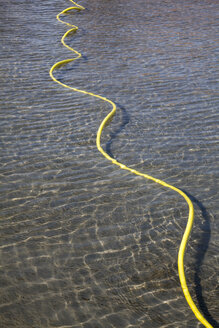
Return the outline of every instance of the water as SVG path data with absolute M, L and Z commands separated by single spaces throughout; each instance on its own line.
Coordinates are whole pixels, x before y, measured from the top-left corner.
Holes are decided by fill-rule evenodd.
M 185 201 L 177 194 L 151 182 L 119 169 L 102 157 L 95 147 L 96 132 L 101 121 L 111 108 L 102 101 L 68 91 L 50 80 L 48 71 L 56 61 L 71 57 L 71 53 L 61 45 L 60 40 L 67 28 L 54 19 L 57 13 L 69 6 L 67 1 L 54 1 L 28 2 L 24 0 L 14 2 L 10 0 L 2 4 L 1 45 L 1 185 L 1 234 L 0 315 L 1 327 L 37 328 L 66 327 L 88 328 L 129 327 L 156 328 L 201 327 L 186 303 L 179 283 L 177 269 L 177 252 L 187 220 L 188 210 Z M 119 112 L 104 132 L 102 144 L 113 157 L 131 167 L 166 181 L 184 190 L 193 200 L 195 208 L 195 222 L 185 259 L 186 275 L 192 298 L 213 327 L 218 327 L 218 223 L 216 216 L 218 212 L 217 161 L 218 150 L 217 125 L 218 96 L 216 87 L 217 73 L 216 13 L 218 8 L 217 1 L 176 1 L 170 0 L 98 1 L 80 3 L 88 9 L 74 15 L 68 15 L 67 19 L 81 28 L 68 42 L 84 55 L 82 59 L 57 71 L 56 76 L 67 84 L 100 94 L 116 102 Z

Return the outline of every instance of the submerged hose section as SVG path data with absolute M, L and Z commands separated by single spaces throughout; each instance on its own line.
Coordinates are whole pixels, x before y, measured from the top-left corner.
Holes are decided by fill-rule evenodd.
M 151 176 L 130 168 L 114 159 L 105 152 L 101 146 L 101 135 L 103 130 L 105 126 L 111 119 L 114 115 L 116 111 L 116 107 L 115 103 L 108 99 L 99 95 L 83 90 L 77 89 L 63 83 L 54 77 L 53 73 L 55 69 L 63 65 L 76 60 L 81 57 L 81 53 L 72 48 L 65 43 L 65 39 L 69 34 L 74 33 L 78 30 L 78 27 L 64 21 L 60 17 L 61 15 L 66 14 L 70 11 L 80 11 L 85 9 L 84 7 L 71 0 L 70 1 L 75 5 L 66 9 L 61 12 L 56 16 L 58 21 L 71 27 L 63 36 L 61 40 L 62 44 L 76 55 L 74 58 L 63 60 L 56 63 L 51 67 L 50 71 L 50 75 L 51 79 L 64 87 L 80 93 L 81 93 L 98 98 L 108 103 L 112 106 L 111 112 L 104 118 L 99 127 L 96 138 L 96 144 L 98 149 L 102 154 L 106 158 L 114 164 L 118 166 L 122 169 L 129 171 L 134 174 L 145 178 L 153 181 L 167 188 L 171 189 L 175 191 L 183 197 L 187 203 L 189 208 L 189 212 L 187 224 L 180 246 L 178 254 L 178 269 L 181 286 L 185 297 L 187 301 L 189 306 L 192 310 L 197 318 L 205 327 L 209 328 L 213 328 L 208 322 L 202 315 L 199 311 L 192 299 L 187 286 L 184 270 L 184 256 L 186 247 L 188 240 L 192 227 L 194 219 L 194 208 L 192 203 L 190 199 L 184 192 L 177 188 L 159 179 L 157 179 Z

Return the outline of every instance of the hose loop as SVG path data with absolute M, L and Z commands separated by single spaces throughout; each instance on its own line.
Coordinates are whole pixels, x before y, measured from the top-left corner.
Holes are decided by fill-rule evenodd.
M 59 16 L 67 14 L 70 11 L 80 11 L 85 9 L 83 6 L 78 4 L 71 0 L 70 0 L 75 6 L 67 8 L 58 14 L 56 17 L 58 21 L 70 27 L 70 28 L 63 36 L 61 40 L 62 44 L 76 55 L 76 57 L 69 59 L 63 60 L 56 63 L 52 66 L 49 73 L 52 80 L 64 87 L 83 94 L 98 98 L 108 103 L 112 106 L 111 112 L 105 117 L 101 123 L 97 132 L 96 141 L 97 148 L 101 152 L 103 156 L 122 169 L 126 170 L 136 175 L 141 176 L 145 178 L 153 181 L 165 187 L 173 190 L 179 194 L 184 198 L 187 203 L 189 210 L 189 214 L 186 228 L 183 235 L 178 254 L 178 269 L 179 277 L 182 289 L 189 306 L 199 321 L 207 328 L 213 328 L 209 323 L 202 315 L 199 311 L 192 299 L 187 286 L 184 270 L 184 256 L 186 247 L 188 240 L 192 227 L 194 219 L 194 208 L 192 203 L 190 199 L 184 192 L 177 188 L 159 179 L 157 179 L 151 176 L 130 168 L 114 159 L 105 152 L 101 146 L 101 135 L 104 128 L 114 115 L 116 111 L 116 106 L 114 102 L 105 97 L 83 90 L 75 88 L 63 83 L 54 77 L 53 73 L 56 69 L 65 64 L 73 61 L 81 57 L 81 53 L 72 48 L 65 43 L 65 39 L 69 34 L 78 30 L 78 27 L 62 20 Z

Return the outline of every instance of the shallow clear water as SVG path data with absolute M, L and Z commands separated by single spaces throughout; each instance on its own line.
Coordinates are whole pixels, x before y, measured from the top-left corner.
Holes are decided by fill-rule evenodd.
M 1 327 L 81 327 L 85 328 L 132 327 L 156 328 L 201 327 L 186 303 L 179 283 L 177 269 L 177 252 L 187 220 L 188 210 L 185 201 L 177 194 L 151 182 L 119 169 L 103 158 L 96 148 L 95 141 L 96 132 L 101 121 L 110 110 L 108 105 L 99 100 L 68 91 L 50 80 L 49 69 L 56 61 L 71 57 L 71 53 L 61 45 L 60 39 L 67 28 L 56 20 L 56 14 L 70 5 L 68 1 L 49 1 L 33 2 L 9 0 L 2 5 L 1 50 L 1 118 L 0 125 L 1 147 L 1 222 L 0 315 Z M 124 164 L 161 179 L 184 190 L 193 200 L 195 208 L 195 223 L 185 258 L 186 274 L 192 298 L 213 327 L 218 327 L 218 219 L 218 169 L 217 165 L 218 147 L 218 93 L 216 82 L 218 74 L 216 61 L 218 56 L 216 15 L 218 8 L 217 1 L 169 0 L 104 1 L 97 0 L 92 2 L 81 1 L 87 10 L 67 17 L 68 21 L 80 26 L 78 33 L 69 39 L 69 44 L 83 54 L 82 60 L 57 70 L 56 76 L 67 84 L 105 96 L 117 103 L 119 112 L 104 132 L 102 143 L 108 153 Z

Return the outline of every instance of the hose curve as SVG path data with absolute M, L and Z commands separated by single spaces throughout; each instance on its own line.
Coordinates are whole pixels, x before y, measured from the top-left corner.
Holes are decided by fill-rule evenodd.
M 110 104 L 112 108 L 110 112 L 103 120 L 100 125 L 97 132 L 96 141 L 96 145 L 101 154 L 110 161 L 114 164 L 118 166 L 122 169 L 126 170 L 136 175 L 141 176 L 145 178 L 153 181 L 165 187 L 173 190 L 182 196 L 185 200 L 188 206 L 189 212 L 187 224 L 183 236 L 179 249 L 178 256 L 178 270 L 180 282 L 184 295 L 187 301 L 189 306 L 195 315 L 198 320 L 207 328 L 213 328 L 209 323 L 202 315 L 196 306 L 192 299 L 187 286 L 184 270 L 184 256 L 186 247 L 188 240 L 192 227 L 194 219 L 194 208 L 192 202 L 188 196 L 181 190 L 161 180 L 140 172 L 134 169 L 130 168 L 114 159 L 105 152 L 101 146 L 101 135 L 103 130 L 107 123 L 111 120 L 114 115 L 116 111 L 116 106 L 114 102 L 102 96 L 83 90 L 75 88 L 63 83 L 57 79 L 55 77 L 53 73 L 59 67 L 65 64 L 75 61 L 81 57 L 81 53 L 80 53 L 66 44 L 65 39 L 72 33 L 76 32 L 78 29 L 78 27 L 62 20 L 60 16 L 65 14 L 71 11 L 80 11 L 85 9 L 84 7 L 71 0 L 69 0 L 73 3 L 74 7 L 69 7 L 59 13 L 56 17 L 58 21 L 70 27 L 70 29 L 62 36 L 61 40 L 62 44 L 76 55 L 74 58 L 63 60 L 56 63 L 52 66 L 49 73 L 52 80 L 64 87 L 83 94 L 98 98 Z

